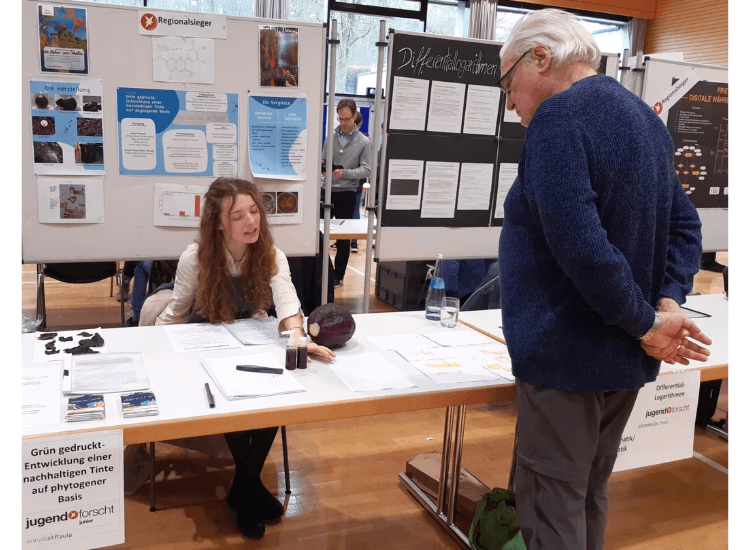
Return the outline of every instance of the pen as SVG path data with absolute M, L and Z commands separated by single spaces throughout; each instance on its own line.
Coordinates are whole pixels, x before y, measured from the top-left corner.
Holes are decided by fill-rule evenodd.
M 237 365 L 236 368 L 237 370 L 245 372 L 249 372 L 271 374 L 283 374 L 283 369 L 253 365 Z
M 213 394 L 211 392 L 210 387 L 208 383 L 205 383 L 205 389 L 210 409 L 215 407 L 215 403 Z

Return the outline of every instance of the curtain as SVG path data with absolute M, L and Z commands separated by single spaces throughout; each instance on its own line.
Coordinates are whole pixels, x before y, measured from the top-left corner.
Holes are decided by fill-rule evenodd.
M 468 37 L 473 38 L 491 40 L 495 40 L 495 33 L 497 9 L 497 0 L 470 0 L 470 9 L 468 27 Z
M 647 20 L 640 18 L 631 18 L 628 24 L 628 36 L 629 38 L 631 55 L 635 56 L 638 51 L 643 51 L 645 39 Z
M 289 0 L 255 0 L 254 16 L 260 18 L 288 19 L 289 7 Z

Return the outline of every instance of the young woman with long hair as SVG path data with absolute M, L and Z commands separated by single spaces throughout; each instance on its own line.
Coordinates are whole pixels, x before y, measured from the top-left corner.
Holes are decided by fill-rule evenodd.
M 156 324 L 195 322 L 222 323 L 255 316 L 265 316 L 274 307 L 281 331 L 293 330 L 295 340 L 304 334 L 300 303 L 293 285 L 286 256 L 274 246 L 265 210 L 257 187 L 248 181 L 235 178 L 220 178 L 213 182 L 205 196 L 198 240 L 190 245 L 180 257 L 172 298 L 166 308 L 157 319 Z M 260 473 L 278 429 L 272 427 L 224 434 L 236 465 L 236 473 L 227 498 L 228 505 L 237 512 L 237 527 L 246 537 L 260 539 L 265 533 L 264 521 L 278 520 L 284 513 L 283 505 L 265 488 L 260 479 Z M 332 360 L 335 354 L 327 348 L 310 342 L 308 350 L 325 360 Z

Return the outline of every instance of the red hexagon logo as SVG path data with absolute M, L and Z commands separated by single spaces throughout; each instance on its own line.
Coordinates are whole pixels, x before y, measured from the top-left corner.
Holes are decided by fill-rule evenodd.
M 68 518 L 71 520 L 76 520 L 79 514 L 77 510 L 76 512 L 75 510 L 68 513 Z
M 663 105 L 661 102 L 657 102 L 653 107 L 653 111 L 658 115 L 660 115 L 662 113 L 663 109 Z

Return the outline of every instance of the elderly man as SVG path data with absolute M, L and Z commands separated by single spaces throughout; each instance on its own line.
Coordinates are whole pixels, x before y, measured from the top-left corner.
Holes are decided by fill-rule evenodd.
M 701 252 L 700 220 L 677 179 L 673 162 L 673 143 L 663 123 L 646 104 L 610 77 L 596 74 L 601 54 L 594 40 L 575 17 L 557 9 L 543 9 L 526 16 L 517 23 L 502 50 L 500 85 L 507 96 L 507 108 L 516 112 L 527 130 L 515 180 L 504 203 L 505 217 L 499 245 L 503 326 L 515 374 L 518 412 L 515 484 L 518 517 L 528 549 L 600 549 L 603 545 L 607 508 L 607 482 L 614 466 L 621 437 L 640 388 L 657 377 L 661 360 L 686 364 L 691 360 L 705 360 L 709 352 L 688 336 L 707 346 L 712 341 L 679 311 L 699 268 Z

